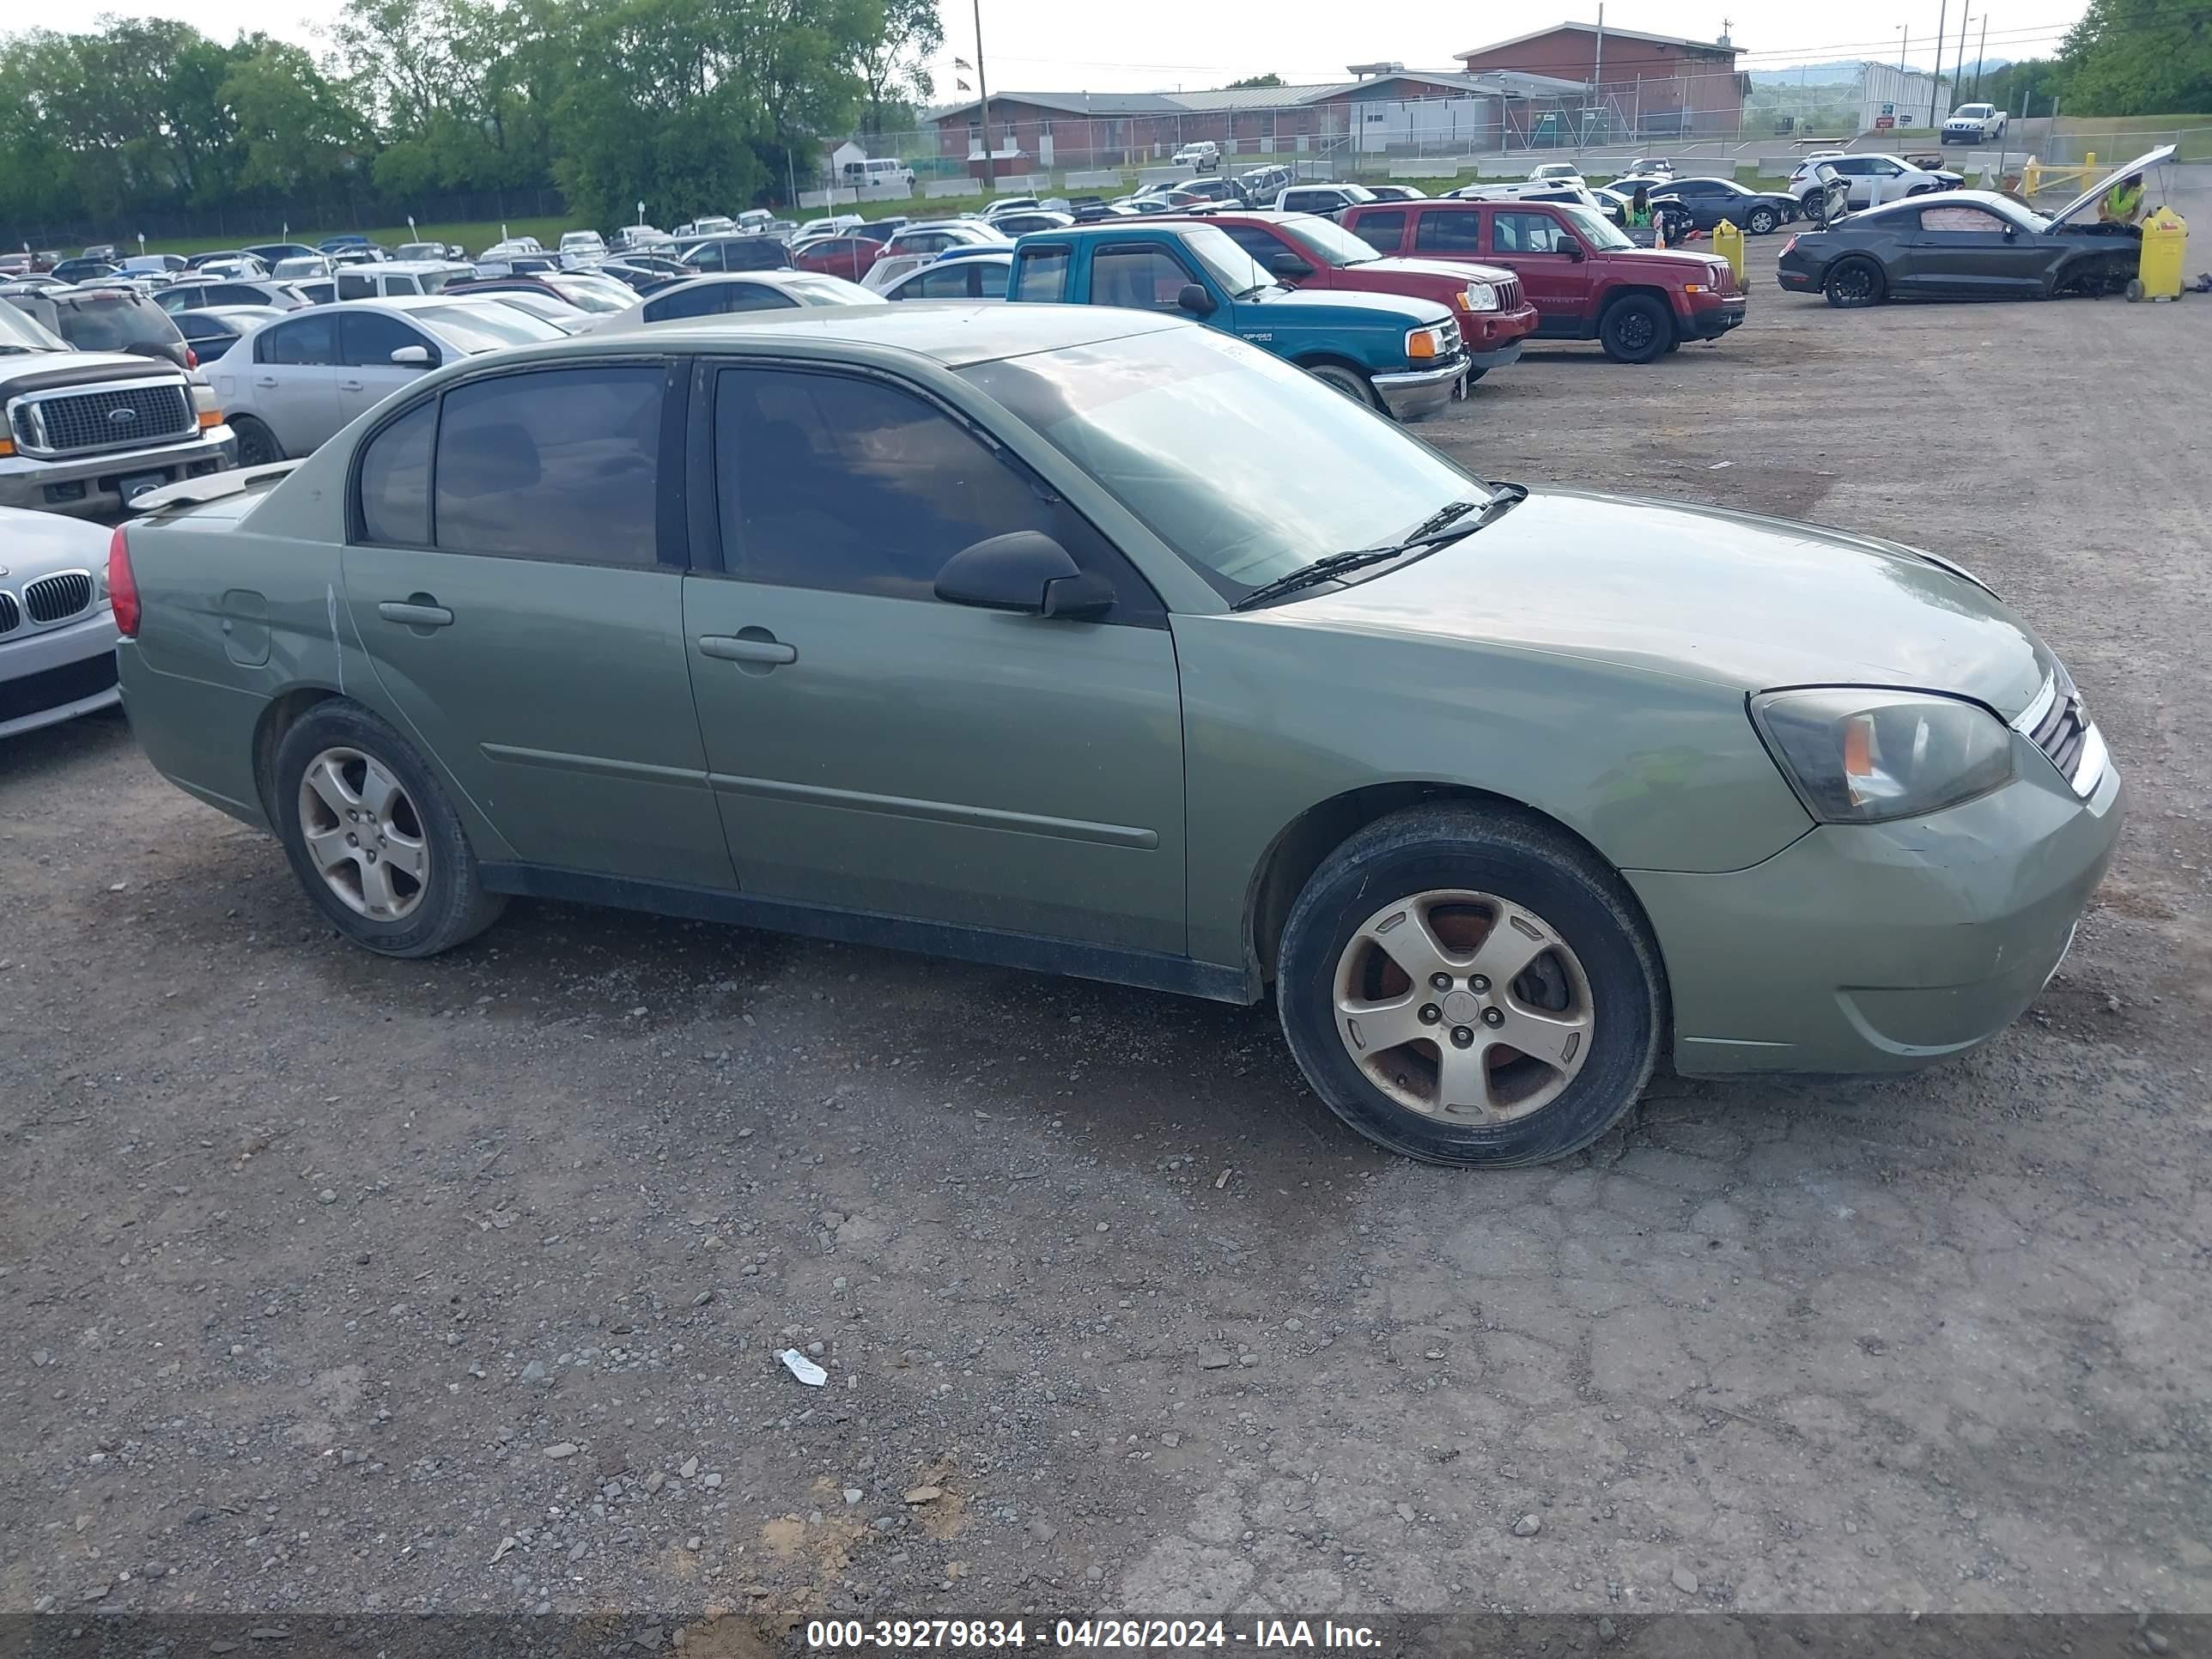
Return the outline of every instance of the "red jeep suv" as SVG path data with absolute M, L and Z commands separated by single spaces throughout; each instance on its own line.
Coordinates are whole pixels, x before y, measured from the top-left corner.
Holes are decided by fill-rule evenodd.
M 1538 338 L 1597 339 L 1609 357 L 1626 363 L 1648 363 L 1688 339 L 1715 340 L 1746 319 L 1746 297 L 1727 260 L 1706 253 L 1639 248 L 1599 212 L 1579 204 L 1511 200 L 1443 199 L 1358 204 L 1345 210 L 1342 226 L 1382 254 L 1410 253 L 1425 259 L 1503 267 L 1515 272 L 1538 314 Z
M 1377 292 L 1431 300 L 1449 307 L 1460 326 L 1473 380 L 1518 358 L 1525 339 L 1539 327 L 1539 312 L 1527 301 L 1513 272 L 1481 264 L 1380 257 L 1371 246 L 1326 217 L 1307 214 L 1255 210 L 1205 213 L 1202 222 L 1218 227 L 1277 279 L 1295 289 Z

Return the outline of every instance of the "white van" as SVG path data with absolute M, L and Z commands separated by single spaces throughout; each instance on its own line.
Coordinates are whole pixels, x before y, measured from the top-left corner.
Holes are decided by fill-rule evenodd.
M 913 169 L 899 158 L 872 158 L 844 163 L 842 171 L 842 183 L 848 186 L 903 185 L 911 188 L 915 178 Z

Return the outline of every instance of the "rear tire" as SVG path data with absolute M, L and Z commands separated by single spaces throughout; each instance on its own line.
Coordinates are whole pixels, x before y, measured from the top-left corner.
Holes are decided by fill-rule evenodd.
M 1858 255 L 1838 261 L 1827 272 L 1822 288 L 1829 304 L 1838 308 L 1856 308 L 1880 305 L 1887 296 L 1886 275 L 1875 261 Z
M 1597 1139 L 1632 1107 L 1653 1072 L 1668 1021 L 1657 951 L 1617 876 L 1565 833 L 1541 821 L 1455 803 L 1415 807 L 1372 823 L 1337 849 L 1307 883 L 1285 923 L 1277 972 L 1278 1012 L 1294 1058 L 1323 1102 L 1363 1135 L 1407 1157 L 1443 1164 L 1504 1168 L 1559 1158 Z M 1522 1032 L 1534 1039 L 1529 1049 L 1511 1046 Z
M 238 465 L 242 469 L 281 462 L 287 459 L 283 448 L 267 426 L 252 416 L 238 415 L 228 417 L 237 443 Z
M 1600 325 L 1599 340 L 1607 356 L 1626 364 L 1647 364 L 1662 355 L 1674 336 L 1673 315 L 1664 305 L 1650 295 L 1632 294 L 1619 298 L 1607 309 Z
M 1347 365 L 1335 362 L 1321 362 L 1306 366 L 1308 372 L 1324 384 L 1345 396 L 1378 413 L 1388 412 L 1367 374 Z
M 461 945 L 491 925 L 505 908 L 506 897 L 484 891 L 477 860 L 445 788 L 416 750 L 398 732 L 357 702 L 337 698 L 317 704 L 285 732 L 276 750 L 269 806 L 289 860 L 308 896 L 346 939 L 379 954 L 407 958 L 432 956 Z

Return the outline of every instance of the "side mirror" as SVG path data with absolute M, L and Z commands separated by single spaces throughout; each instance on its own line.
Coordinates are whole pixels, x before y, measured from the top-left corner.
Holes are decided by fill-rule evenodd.
M 420 345 L 409 345 L 396 349 L 389 355 L 392 364 L 404 368 L 428 368 L 435 366 L 436 360 L 428 348 Z
M 1267 264 L 1271 273 L 1289 282 L 1294 283 L 1311 275 L 1314 268 L 1311 264 L 1285 250 L 1273 254 Z
M 1216 301 L 1203 285 L 1189 282 L 1182 287 L 1177 295 L 1177 305 L 1179 308 L 1196 317 L 1204 318 L 1211 315 L 1217 309 Z
M 1565 245 L 1564 251 L 1571 263 L 1582 263 L 1586 257 L 1583 249 L 1578 242 L 1571 240 Z
M 1102 576 L 1082 571 L 1060 543 L 1041 532 L 1024 530 L 977 541 L 954 556 L 941 569 L 933 586 L 936 598 L 947 603 L 1053 618 L 1088 619 L 1104 614 L 1115 600 L 1112 587 Z

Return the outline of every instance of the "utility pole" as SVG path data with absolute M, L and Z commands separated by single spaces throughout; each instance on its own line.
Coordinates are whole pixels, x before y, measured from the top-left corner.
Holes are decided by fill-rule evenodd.
M 977 52 L 976 65 L 980 98 L 980 112 L 987 185 L 995 179 L 995 165 L 993 160 L 994 149 L 990 130 L 990 108 L 980 18 L 980 0 L 975 0 L 973 7 Z
M 1971 16 L 1970 6 L 1962 7 L 1961 31 L 1954 60 L 1954 88 L 1963 71 L 1963 51 Z M 1954 97 L 1954 105 L 1955 108 L 1956 100 Z
M 1979 102 L 1979 88 L 1986 57 L 1986 41 L 1988 18 L 1985 12 L 1978 53 L 1977 70 L 1973 89 L 1973 100 Z
M 1905 72 L 1906 55 L 1909 46 L 1909 26 L 1900 25 L 1902 33 L 1899 66 L 1900 76 Z
M 1940 91 L 1941 72 L 1941 58 L 1948 18 L 1948 0 L 1939 5 L 1939 21 L 1935 70 L 1931 82 L 1928 125 L 1931 129 L 1936 126 L 1936 104 Z
M 1598 103 L 1602 100 L 1601 85 L 1604 5 L 1601 0 L 1597 11 L 1591 94 L 1592 103 Z M 1589 127 L 1589 112 L 1585 111 L 1575 139 L 1575 148 L 1578 155 L 1588 137 Z

